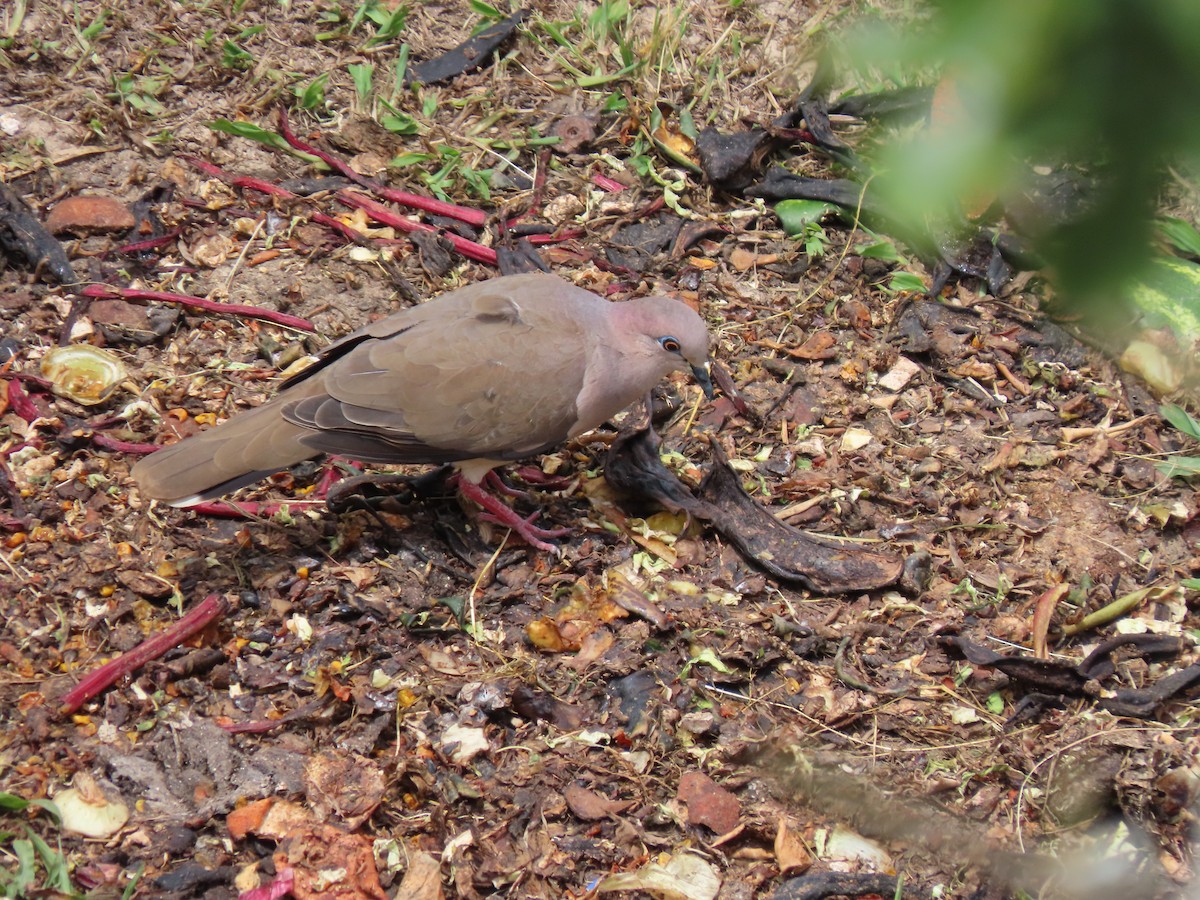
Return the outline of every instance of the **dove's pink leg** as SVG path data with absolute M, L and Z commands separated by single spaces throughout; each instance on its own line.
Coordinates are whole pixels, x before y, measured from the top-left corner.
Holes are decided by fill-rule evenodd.
M 531 515 L 528 519 L 524 518 L 498 498 L 479 485 L 472 482 L 465 478 L 457 477 L 458 488 L 462 495 L 484 509 L 488 520 L 509 528 L 532 546 L 547 552 L 555 552 L 559 549 L 555 545 L 548 543 L 548 539 L 566 536 L 572 531 L 568 528 L 552 529 L 544 529 L 531 524 L 538 514 Z

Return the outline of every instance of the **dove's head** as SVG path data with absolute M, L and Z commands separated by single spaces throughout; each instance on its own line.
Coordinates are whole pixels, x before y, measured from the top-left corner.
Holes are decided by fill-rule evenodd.
M 653 296 L 635 299 L 619 304 L 621 323 L 630 339 L 626 352 L 656 366 L 661 376 L 672 371 L 690 369 L 708 398 L 714 396 L 710 375 L 709 345 L 710 335 L 702 318 L 683 302 L 660 296 Z

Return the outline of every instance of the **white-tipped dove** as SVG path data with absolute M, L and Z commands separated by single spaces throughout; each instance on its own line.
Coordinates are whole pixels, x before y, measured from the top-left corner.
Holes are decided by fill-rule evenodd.
M 275 398 L 214 428 L 153 453 L 136 464 L 131 473 L 145 495 L 181 507 L 217 497 L 300 462 L 328 453 L 383 464 L 454 463 L 461 472 L 460 491 L 538 548 L 553 549 L 544 539 L 556 534 L 538 528 L 484 490 L 480 483 L 495 466 L 547 451 L 567 439 L 594 428 L 648 392 L 666 373 L 690 368 L 709 397 L 708 335 L 702 319 L 684 303 L 660 296 L 611 302 L 549 274 L 527 274 L 494 278 L 453 291 L 380 320 L 329 345 L 312 366 L 285 382 Z

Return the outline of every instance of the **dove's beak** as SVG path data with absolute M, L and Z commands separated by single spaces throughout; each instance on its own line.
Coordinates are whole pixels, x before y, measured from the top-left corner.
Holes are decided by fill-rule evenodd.
M 711 379 L 711 361 L 705 361 L 704 365 L 693 365 L 691 369 L 697 382 L 703 391 L 706 398 L 712 400 L 715 395 L 714 388 Z

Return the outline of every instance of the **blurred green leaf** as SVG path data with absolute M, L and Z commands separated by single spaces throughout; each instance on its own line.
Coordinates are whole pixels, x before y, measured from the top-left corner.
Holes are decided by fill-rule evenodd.
M 815 200 L 784 200 L 774 205 L 774 211 L 779 218 L 785 233 L 793 237 L 803 235 L 810 225 L 819 224 L 825 216 L 838 213 L 840 208 L 827 202 Z
M 1180 218 L 1166 216 L 1158 218 L 1158 228 L 1176 248 L 1185 254 L 1196 257 L 1200 257 L 1200 232 L 1190 223 Z
M 1179 406 L 1174 404 L 1162 404 L 1159 409 L 1160 415 L 1175 428 L 1192 439 L 1200 441 L 1200 423 Z M 1200 475 L 1200 458 L 1191 456 L 1174 456 L 1155 464 L 1156 469 L 1168 477 L 1182 477 L 1187 478 Z
M 403 31 L 411 8 L 403 3 L 394 9 L 390 9 L 378 2 L 368 2 L 365 16 L 377 25 L 377 33 L 367 41 L 367 46 L 374 46 L 394 39 Z
M 250 68 L 254 62 L 253 55 L 240 47 L 232 41 L 226 40 L 222 46 L 222 64 L 227 68 L 242 70 Z
M 405 114 L 397 113 L 388 113 L 380 117 L 380 124 L 390 132 L 401 135 L 410 135 L 419 133 L 419 126 L 415 119 Z
M 926 286 L 922 278 L 912 273 L 906 272 L 896 272 L 891 276 L 888 286 L 888 290 L 895 292 L 916 292 L 920 293 L 926 291 Z
M 432 154 L 423 152 L 407 152 L 394 157 L 389 164 L 391 167 L 402 168 L 429 161 L 434 158 Z
M 1167 477 L 1192 477 L 1200 474 L 1200 458 L 1194 457 L 1178 457 L 1156 463 L 1155 468 Z
M 722 673 L 729 673 L 734 671 L 717 656 L 716 652 L 709 646 L 698 650 L 693 649 L 693 655 L 683 668 L 679 677 L 684 679 L 692 668 L 701 665 L 706 665 Z
M 84 46 L 90 45 L 95 37 L 97 37 L 104 29 L 110 13 L 102 10 L 95 20 L 80 31 L 80 39 Z
M 613 92 L 607 96 L 602 108 L 603 112 L 608 113 L 618 113 L 623 112 L 629 107 L 628 98 L 623 94 L 619 92 Z
M 329 73 L 327 72 L 316 77 L 304 87 L 295 88 L 299 106 L 307 110 L 315 110 L 325 107 L 325 87 L 329 78 Z
M 206 123 L 206 126 L 212 130 L 255 141 L 266 146 L 289 153 L 314 165 L 325 167 L 324 163 L 312 155 L 303 153 L 292 148 L 282 136 L 249 122 L 218 119 Z
M 216 131 L 252 140 L 262 144 L 280 149 L 288 149 L 288 144 L 282 136 L 249 122 L 219 119 L 206 123 L 209 128 Z
M 395 87 L 392 94 L 392 103 L 396 102 L 396 99 L 404 87 L 407 71 L 407 67 L 410 54 L 410 47 L 408 43 L 403 43 L 399 49 L 394 66 Z
M 22 897 L 26 896 L 26 890 L 36 882 L 36 859 L 32 842 L 26 839 L 17 839 L 12 842 L 11 849 L 17 860 L 17 865 L 15 869 L 8 873 L 9 879 L 5 887 L 6 896 Z
M 22 811 L 31 806 L 42 809 L 49 813 L 56 823 L 61 823 L 61 814 L 57 806 L 51 800 L 39 799 L 30 800 L 7 792 L 0 792 L 0 810 L 16 812 Z
M 1184 115 L 1200 93 L 1200 5 L 1192 0 L 1144 0 L 1135 7 L 1112 0 L 1011 0 L 985 4 L 972 0 L 931 0 L 883 13 L 867 8 L 856 27 L 837 35 L 855 63 L 863 91 L 896 84 L 938 84 L 933 113 L 935 126 L 910 141 L 880 137 L 873 167 L 878 174 L 872 184 L 918 228 L 941 221 L 950 232 L 964 197 L 996 197 L 1007 210 L 1031 192 L 1034 168 L 1087 173 L 1080 201 L 1066 211 L 1034 206 L 1026 236 L 1054 274 L 1058 298 L 1084 305 L 1090 322 L 1126 323 L 1127 311 L 1120 302 L 1153 260 L 1153 223 L 1164 177 L 1172 170 L 1192 175 L 1200 169 L 1200 116 Z M 942 102 L 956 93 L 959 103 Z
M 1150 327 L 1168 326 L 1172 328 L 1180 345 L 1185 347 L 1200 338 L 1200 265 L 1186 259 L 1158 257 L 1154 260 L 1142 277 L 1130 287 L 1129 296 Z
M 505 18 L 505 15 L 497 8 L 481 0 L 469 0 L 469 6 L 476 14 L 488 20 L 497 21 Z
M 861 245 L 854 250 L 857 254 L 865 258 L 872 258 L 895 263 L 904 262 L 903 258 L 892 241 L 883 239 L 867 244 Z
M 356 96 L 360 105 L 365 105 L 371 97 L 373 84 L 374 66 L 369 64 L 349 64 L 347 68 L 355 87 Z
M 466 618 L 467 606 L 464 596 L 459 595 L 453 595 L 434 599 L 434 605 L 442 605 L 449 609 L 451 613 L 460 627 L 464 624 Z
M 1162 404 L 1159 409 L 1160 415 L 1179 431 L 1196 440 L 1200 441 L 1200 423 L 1189 415 L 1182 407 L 1174 404 Z
M 37 834 L 27 829 L 29 839 L 37 853 L 46 872 L 45 883 L 49 888 L 68 894 L 73 893 L 68 862 L 60 847 L 57 851 L 52 848 Z
M 694 142 L 699 139 L 699 132 L 696 126 L 690 107 L 683 107 L 679 112 L 680 131 Z
M 0 810 L 11 811 L 22 811 L 28 807 L 30 801 L 16 795 L 5 792 L 0 792 Z

